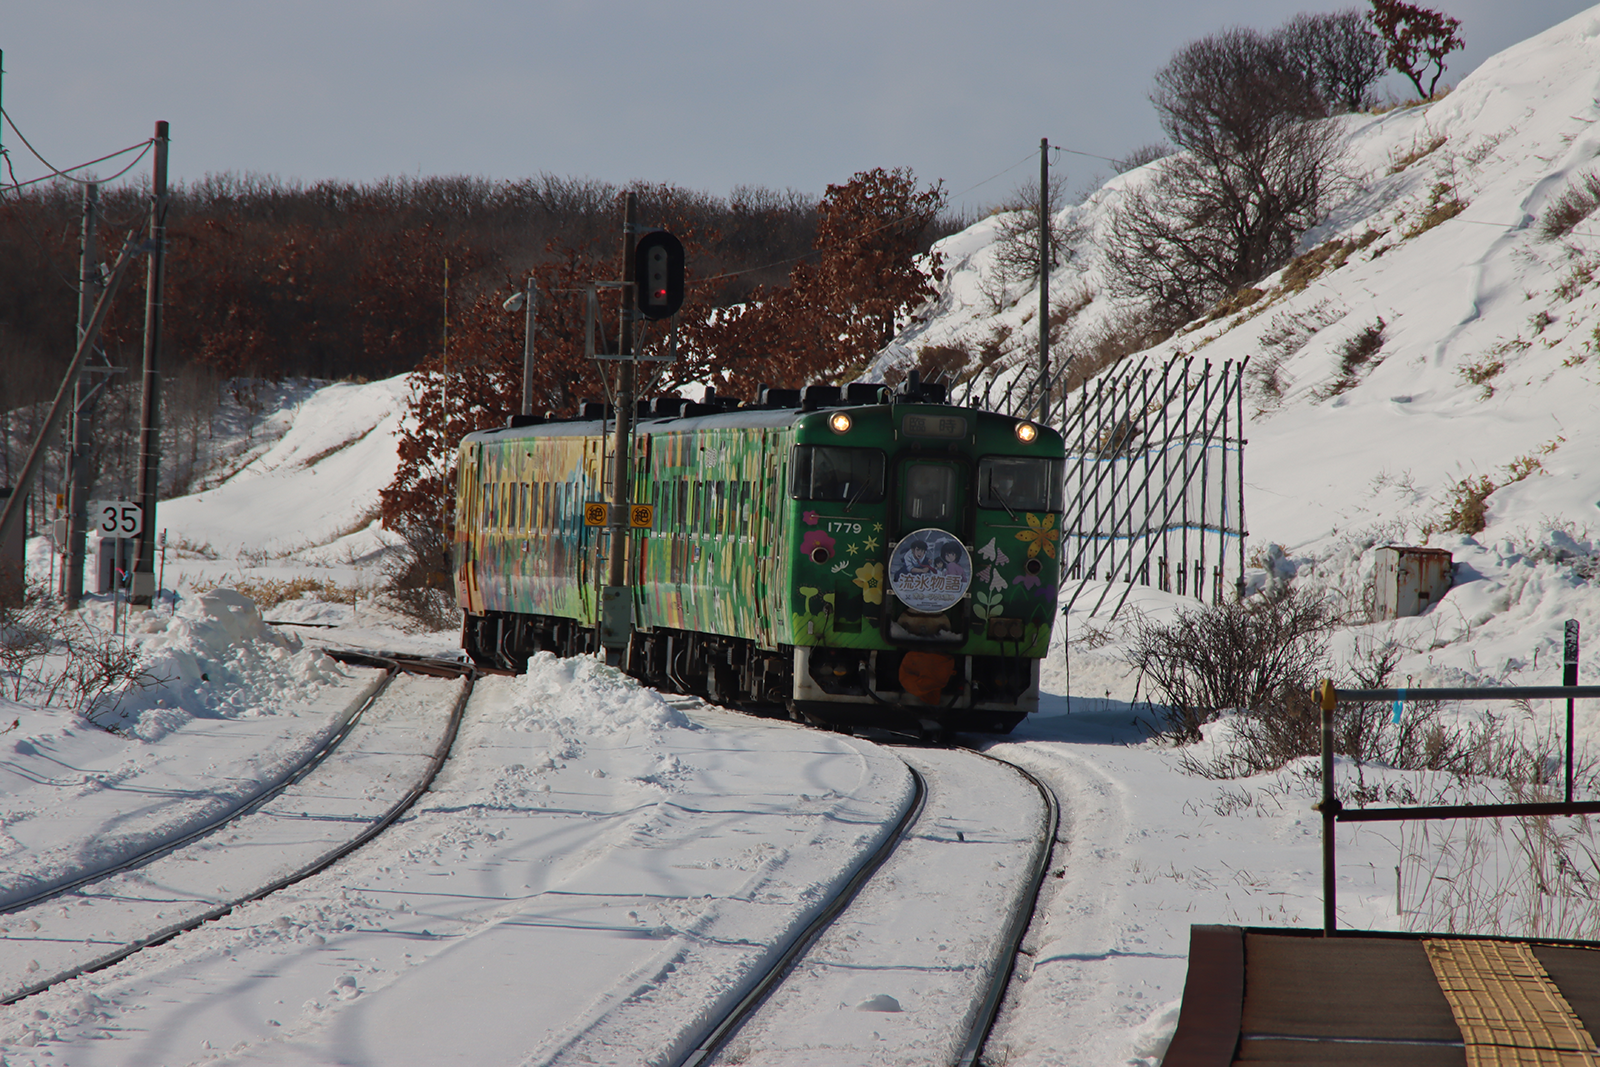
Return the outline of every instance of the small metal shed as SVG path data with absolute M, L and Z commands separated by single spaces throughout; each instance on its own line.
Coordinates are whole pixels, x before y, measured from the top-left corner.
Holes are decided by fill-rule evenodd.
M 1373 617 L 1378 621 L 1420 615 L 1441 598 L 1452 585 L 1453 555 L 1447 550 L 1438 548 L 1386 545 L 1377 549 Z

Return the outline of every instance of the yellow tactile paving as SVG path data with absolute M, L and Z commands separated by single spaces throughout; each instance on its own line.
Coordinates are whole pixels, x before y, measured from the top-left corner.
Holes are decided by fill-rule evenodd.
M 1545 1067 L 1600 1067 L 1595 1042 L 1526 943 L 1437 939 L 1423 941 L 1427 956 L 1464 1039 L 1468 1067 Z

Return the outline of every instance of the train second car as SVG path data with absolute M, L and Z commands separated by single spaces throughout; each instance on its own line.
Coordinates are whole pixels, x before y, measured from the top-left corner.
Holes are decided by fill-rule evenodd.
M 913 383 L 895 392 L 873 385 L 768 391 L 757 405 L 657 403 L 635 424 L 632 501 L 654 505 L 653 528 L 631 532 L 623 546 L 633 630 L 619 665 L 650 684 L 734 704 L 782 704 L 794 717 L 841 728 L 1008 731 L 1038 704 L 1038 676 L 1056 612 L 1064 448 L 1059 433 L 1030 421 L 946 404 L 942 389 Z M 583 505 L 609 497 L 607 426 L 595 417 L 474 432 L 460 446 L 453 562 L 466 652 L 479 663 L 518 668 L 539 649 L 569 654 L 593 650 L 611 533 L 583 523 Z

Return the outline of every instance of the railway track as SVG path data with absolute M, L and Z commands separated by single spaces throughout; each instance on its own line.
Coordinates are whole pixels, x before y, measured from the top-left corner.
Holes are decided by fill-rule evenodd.
M 449 674 L 440 662 L 402 656 L 329 653 L 344 662 L 384 668 L 386 674 L 349 710 L 326 741 L 287 776 L 240 807 L 178 838 L 85 876 L 49 888 L 0 910 L 6 936 L 0 939 L 0 1005 L 12 1004 L 83 974 L 99 970 L 321 872 L 378 835 L 409 809 L 430 785 L 449 754 L 475 675 L 458 663 Z M 408 786 L 391 789 L 382 808 L 352 821 L 348 812 L 319 811 L 319 774 L 336 777 L 349 771 L 335 766 L 341 759 L 360 759 L 364 725 L 369 725 L 408 676 L 452 677 L 463 679 L 448 717 L 432 738 L 418 738 L 412 760 L 420 769 Z M 209 872 L 209 850 L 226 832 L 226 848 L 243 848 L 286 819 L 307 820 L 342 828 L 333 841 L 300 841 L 266 883 L 227 892 L 227 871 Z M 87 928 L 119 930 L 116 937 L 84 940 L 80 931 Z M 326 796 L 340 796 L 342 790 L 330 789 Z
M 709 1025 L 682 1063 L 698 1067 L 720 1062 L 760 1063 L 770 1028 L 762 1019 L 787 997 L 821 1003 L 800 985 L 850 970 L 852 953 L 879 951 L 890 969 L 898 964 L 899 944 L 872 945 L 873 911 L 915 882 L 936 889 L 952 866 L 972 861 L 955 850 L 975 843 L 970 825 L 964 840 L 954 815 L 962 801 L 952 782 L 980 762 L 1038 792 L 1040 814 L 1036 826 L 1017 828 L 1017 842 L 1000 842 L 1017 857 L 1017 876 L 1006 884 L 1006 900 L 975 905 L 936 901 L 961 927 L 976 928 L 970 916 L 948 910 L 965 906 L 993 913 L 983 927 L 983 945 L 953 975 L 941 1015 L 944 1039 L 940 1052 L 918 1062 L 976 1063 L 1006 990 L 1056 836 L 1057 808 L 1051 791 L 1014 765 L 972 751 L 904 747 L 898 751 L 914 781 L 914 797 L 881 847 L 865 859 L 808 927 L 794 935 L 730 1010 Z M 447 755 L 476 674 L 485 673 L 459 661 L 368 652 L 329 652 L 344 662 L 385 668 L 384 681 L 327 745 L 279 789 L 223 823 L 71 886 L 59 886 L 24 909 L 0 916 L 11 931 L 31 913 L 40 916 L 39 941 L 49 940 L 48 909 L 73 911 L 64 929 L 84 930 L 82 907 L 127 904 L 127 884 L 149 866 L 186 854 L 287 795 L 333 758 L 372 709 L 404 678 L 464 678 L 444 736 L 415 786 L 355 838 L 327 850 L 269 883 L 194 908 L 176 921 L 147 922 L 143 932 L 116 945 L 79 944 L 71 948 L 74 958 L 0 985 L 0 1003 L 12 1003 L 86 972 L 100 969 L 321 871 L 376 835 L 403 813 L 429 785 Z M 683 710 L 708 708 L 695 698 L 668 698 Z M 0 959 L 0 979 L 20 973 L 15 961 Z M 0 938 L 0 957 L 11 942 Z
M 845 1062 L 849 1052 L 835 1035 L 825 1047 L 817 1043 L 823 1020 L 798 1012 L 800 1005 L 839 1002 L 851 971 L 938 970 L 937 950 L 912 963 L 918 947 L 874 942 L 875 913 L 897 906 L 920 885 L 936 885 L 957 855 L 952 851 L 973 844 L 961 829 L 960 786 L 941 799 L 931 782 L 971 773 L 956 764 L 979 760 L 1015 778 L 1040 799 L 1037 826 L 1018 834 L 1018 847 L 1026 840 L 1024 869 L 1014 881 L 1008 904 L 985 930 L 992 935 L 987 958 L 971 967 L 951 968 L 944 1000 L 923 1010 L 951 1021 L 942 1032 L 944 1061 L 960 1067 L 976 1064 L 1002 1003 L 1050 861 L 1059 826 L 1059 806 L 1053 791 L 1030 772 L 1008 761 L 967 749 L 897 746 L 915 783 L 914 798 L 893 833 L 869 856 L 811 924 L 799 932 L 729 1011 L 713 1022 L 680 1067 L 707 1067 L 716 1063 L 761 1064 L 769 1058 L 789 1063 L 797 1053 L 817 1057 L 816 1062 Z M 958 893 L 934 889 L 938 907 L 961 909 Z M 672 699 L 684 711 L 700 704 L 693 697 Z M 921 1047 L 922 1062 L 941 1062 L 931 1047 Z M 860 1009 L 901 1012 L 901 1005 L 871 1007 L 868 1001 Z M 852 921 L 855 910 L 865 911 L 865 917 Z M 937 943 L 937 927 L 928 932 Z

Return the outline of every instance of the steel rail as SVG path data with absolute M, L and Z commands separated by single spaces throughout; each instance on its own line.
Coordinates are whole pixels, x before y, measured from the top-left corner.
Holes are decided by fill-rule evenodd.
M 788 974 L 794 961 L 813 944 L 824 931 L 855 898 L 862 887 L 898 848 L 922 814 L 927 796 L 926 780 L 916 769 L 906 765 L 914 786 L 913 798 L 895 828 L 862 864 L 822 911 L 805 927 L 795 935 L 773 963 L 749 991 L 702 1038 L 688 1056 L 679 1062 L 679 1067 L 698 1067 L 708 1061 L 761 1005 L 770 993 Z
M 414 786 L 386 812 L 359 834 L 296 871 L 231 901 L 127 944 L 103 956 L 40 981 L 0 1000 L 0 1006 L 10 1005 L 71 979 L 109 967 L 145 949 L 163 944 L 175 937 L 229 914 L 236 908 L 261 899 L 322 872 L 376 837 L 409 810 L 434 781 L 453 747 L 466 704 L 473 690 L 478 671 L 461 664 L 460 675 L 466 683 L 454 704 L 444 733 L 426 771 Z M 366 710 L 404 667 L 397 661 L 391 661 L 392 669 L 357 712 Z M 102 872 L 91 882 L 129 868 L 124 866 Z M 235 815 L 214 826 L 213 830 L 247 813 L 241 808 Z M 159 851 L 164 853 L 175 848 L 175 844 Z M 351 726 L 358 716 L 351 716 Z
M 182 835 L 108 866 L 48 888 L 0 907 L 0 915 L 10 914 L 114 875 L 144 866 L 257 810 L 303 779 L 336 751 L 363 715 L 389 686 L 398 671 L 391 668 L 360 700 L 347 709 L 344 718 L 321 746 L 311 752 L 300 765 L 276 784 L 265 789 L 210 821 Z
M 1032 773 L 1014 763 L 974 749 L 969 749 L 973 754 L 1006 766 L 1027 780 L 1039 791 L 1045 807 L 1041 837 L 1036 851 L 1030 885 L 1020 893 L 1008 919 L 1005 933 L 997 946 L 991 973 L 994 977 L 979 1007 L 973 1026 L 954 1067 L 974 1067 L 990 1034 L 1013 975 L 1017 956 L 1035 913 L 1046 874 L 1050 867 L 1059 828 L 1059 802 L 1054 791 Z

